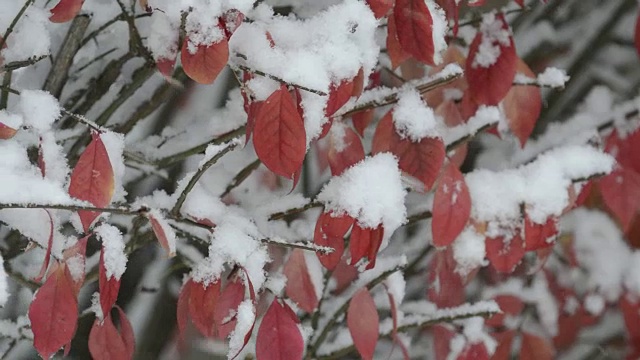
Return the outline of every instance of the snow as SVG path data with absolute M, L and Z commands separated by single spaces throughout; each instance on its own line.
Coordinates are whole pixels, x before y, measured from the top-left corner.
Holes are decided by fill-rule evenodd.
M 474 68 L 481 67 L 486 68 L 496 63 L 501 53 L 501 46 L 510 47 L 510 34 L 508 30 L 503 28 L 503 22 L 496 18 L 496 13 L 492 12 L 484 14 L 479 30 L 482 35 L 481 40 L 482 40 L 475 55 L 472 67 Z
M 19 101 L 18 108 L 24 119 L 24 123 L 25 125 L 33 128 L 39 132 L 44 132 L 50 129 L 54 121 L 60 117 L 61 112 L 61 108 L 57 100 L 52 95 L 45 91 L 39 90 L 25 90 L 21 92 Z
M 17 129 L 22 125 L 24 121 L 23 117 L 19 114 L 12 113 L 8 112 L 5 110 L 0 110 L 0 124 L 2 124 L 13 129 Z
M 65 184 L 70 174 L 70 170 L 66 160 L 63 147 L 58 144 L 53 133 L 51 132 L 46 132 L 41 134 L 40 135 L 40 154 L 41 154 L 45 169 L 45 177 L 50 180 L 55 182 L 61 185 Z
M 540 73 L 537 77 L 537 81 L 539 85 L 544 86 L 555 88 L 560 88 L 565 86 L 565 85 L 570 79 L 565 70 L 560 69 L 553 67 L 547 67 L 544 72 Z
M 102 307 L 100 301 L 100 295 L 97 291 L 92 294 L 91 299 L 91 306 L 89 307 L 89 311 L 93 312 L 95 314 L 96 318 L 100 320 L 101 322 L 104 318 L 104 315 L 102 311 Z
M 112 198 L 112 202 L 124 201 L 127 194 L 123 185 L 123 180 L 125 177 L 125 165 L 123 156 L 125 144 L 123 135 L 112 131 L 107 131 L 100 134 L 100 138 L 105 146 L 114 175 L 114 193 Z
M 432 35 L 434 47 L 434 62 L 436 65 L 442 63 L 442 54 L 448 47 L 446 40 L 448 29 L 448 22 L 444 11 L 434 0 L 425 1 L 432 19 Z
M 103 258 L 107 278 L 114 278 L 118 281 L 126 270 L 127 258 L 124 251 L 125 246 L 121 232 L 115 226 L 104 223 L 95 228 L 94 232 L 100 239 L 102 241 L 104 253 Z
M 473 136 L 481 129 L 490 125 L 496 124 L 501 120 L 502 116 L 498 107 L 481 105 L 476 112 L 467 122 L 445 130 L 443 137 L 446 144 L 448 145 L 467 136 Z
M 14 31 L 6 41 L 6 48 L 2 50 L 1 54 L 6 63 L 17 61 L 23 61 L 33 57 L 45 56 L 50 54 L 51 41 L 48 26 L 50 24 L 48 11 L 35 6 L 29 7 L 16 25 Z M 4 8 L 5 4 L 3 4 L 3 13 L 4 11 L 8 16 L 11 12 Z M 9 23 L 5 23 L 1 28 L 4 29 L 8 28 Z
M 5 271 L 4 263 L 4 259 L 0 254 L 0 307 L 4 307 L 10 295 L 8 285 L 8 277 Z
M 636 296 L 640 298 L 640 251 L 635 250 L 630 257 L 628 267 L 624 279 L 624 285 L 627 290 Z
M 228 359 L 231 359 L 238 354 L 244 344 L 244 339 L 246 334 L 249 333 L 254 325 L 256 318 L 256 311 L 252 302 L 250 299 L 245 299 L 238 307 L 236 317 L 237 322 L 234 330 L 229 337 L 229 344 Z
M 331 144 L 336 153 L 341 153 L 347 148 L 349 144 L 345 140 L 347 125 L 340 121 L 334 121 L 330 128 L 329 135 L 331 140 Z
M 405 296 L 406 285 L 407 285 L 402 273 L 400 272 L 393 272 L 384 282 L 385 286 L 389 294 L 391 294 L 396 304 L 396 309 L 401 304 Z
M 330 210 L 337 214 L 346 213 L 357 220 L 362 227 L 369 228 L 375 228 L 379 225 L 383 225 L 385 232 L 385 237 L 389 237 L 394 231 L 406 221 L 406 209 L 404 203 L 405 191 L 402 184 L 401 175 L 396 158 L 388 153 L 382 153 L 364 159 L 348 169 L 338 177 L 333 177 L 323 188 L 316 200 L 325 204 L 325 210 Z
M 419 93 L 412 86 L 407 86 L 398 93 L 398 100 L 397 104 L 393 109 L 393 121 L 396 129 L 401 137 L 409 139 L 414 142 L 418 142 L 425 137 L 436 138 L 440 137 L 440 128 L 442 125 L 442 119 L 434 114 L 433 109 L 426 105 Z
M 185 30 L 187 34 L 188 41 L 187 48 L 190 54 L 195 54 L 199 46 L 209 46 L 213 44 L 218 43 L 224 38 L 224 32 L 219 26 L 219 22 L 217 17 L 211 16 L 212 13 L 221 13 L 220 9 L 211 8 L 204 11 L 193 11 L 188 14 L 186 19 Z M 217 2 L 208 2 L 213 7 L 218 7 L 221 5 Z
M 460 274 L 463 278 L 471 272 L 471 271 L 487 264 L 485 257 L 485 236 L 477 233 L 472 226 L 468 226 L 456 239 L 452 245 L 453 251 L 453 256 L 456 261 L 456 272 Z

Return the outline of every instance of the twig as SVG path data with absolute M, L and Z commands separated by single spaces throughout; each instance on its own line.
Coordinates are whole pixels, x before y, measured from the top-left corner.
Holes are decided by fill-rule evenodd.
M 133 215 L 135 216 L 140 215 L 140 212 L 146 209 L 141 209 L 137 210 L 127 207 L 123 207 L 105 208 L 81 205 L 72 205 L 50 204 L 0 204 L 0 209 L 50 209 L 57 210 L 80 211 L 85 211 L 102 212 L 123 215 Z
M 298 242 L 289 242 L 278 240 L 265 238 L 260 240 L 262 243 L 267 244 L 274 245 L 282 247 L 307 250 L 323 254 L 328 254 L 332 253 L 335 249 L 328 247 L 317 245 L 311 242 L 306 241 Z
M 213 165 L 225 155 L 229 152 L 236 148 L 240 143 L 236 141 L 231 141 L 222 149 L 214 156 L 203 164 L 196 172 L 191 178 L 184 189 L 179 196 L 174 206 L 171 211 L 171 213 L 175 218 L 180 214 L 180 210 L 189 193 L 205 172 Z
M 32 57 L 26 60 L 21 60 L 8 63 L 0 67 L 0 73 L 8 72 L 19 69 L 25 67 L 33 65 L 50 56 L 48 55 L 40 55 L 42 56 Z
M 266 77 L 275 81 L 279 82 L 288 86 L 296 87 L 296 88 L 322 96 L 327 96 L 327 93 L 319 90 L 313 89 L 297 84 L 288 82 L 278 77 L 264 72 L 256 69 L 253 69 L 247 66 L 243 65 L 237 65 L 239 69 L 248 72 L 261 76 Z M 235 55 L 246 60 L 246 56 L 239 54 Z
M 197 145 L 191 148 L 155 161 L 154 163 L 160 168 L 169 166 L 190 156 L 204 152 L 209 145 L 219 145 L 223 143 L 231 140 L 240 136 L 244 133 L 245 128 L 246 127 L 242 126 L 223 134 L 203 144 Z
M 260 159 L 256 159 L 256 160 L 252 162 L 246 166 L 237 174 L 234 177 L 220 196 L 221 199 L 228 194 L 245 180 L 259 167 L 261 163 Z
M 13 32 L 15 27 L 20 19 L 24 14 L 28 8 L 29 7 L 36 1 L 34 0 L 27 0 L 19 11 L 14 18 L 5 32 L 3 37 L 1 38 L 0 39 L 0 50 L 5 46 L 7 39 L 12 32 Z
M 285 211 L 272 214 L 269 218 L 270 221 L 275 220 L 277 220 L 288 217 L 292 215 L 300 213 L 312 208 L 316 207 L 320 207 L 324 205 L 323 204 L 319 202 L 315 201 L 310 201 L 310 202 L 300 207 L 296 208 L 292 208 L 288 210 Z

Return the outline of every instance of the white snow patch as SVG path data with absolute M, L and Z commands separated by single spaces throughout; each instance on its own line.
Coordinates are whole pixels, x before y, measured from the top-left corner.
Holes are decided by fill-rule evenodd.
M 104 264 L 107 278 L 114 278 L 118 281 L 126 270 L 127 258 L 124 249 L 125 245 L 123 239 L 122 233 L 115 226 L 104 223 L 95 228 L 94 232 L 95 232 L 102 242 L 104 251 Z

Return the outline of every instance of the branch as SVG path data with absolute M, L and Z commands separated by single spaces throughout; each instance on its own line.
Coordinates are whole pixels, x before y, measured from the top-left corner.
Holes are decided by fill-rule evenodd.
M 20 19 L 24 14 L 29 7 L 36 1 L 34 0 L 27 0 L 24 4 L 23 6 L 20 10 L 16 15 L 5 32 L 3 37 L 1 38 L 0 39 L 0 49 L 3 49 L 9 36 L 14 30 L 15 27 Z
M 33 65 L 44 59 L 48 58 L 50 55 L 43 55 L 36 57 L 32 57 L 26 60 L 21 60 L 8 63 L 0 67 L 0 74 L 10 71 L 16 70 L 25 67 Z
M 199 168 L 191 178 L 186 186 L 179 196 L 174 206 L 171 211 L 171 213 L 174 217 L 178 217 L 180 213 L 180 210 L 188 194 L 206 171 L 226 154 L 234 149 L 239 145 L 239 141 L 235 139 L 226 144 L 224 148 L 220 150 L 217 154 L 200 166 Z
M 325 206 L 321 203 L 316 201 L 311 201 L 305 205 L 301 207 L 296 208 L 292 208 L 288 210 L 285 211 L 272 214 L 269 218 L 270 221 L 282 219 L 290 216 L 296 214 L 300 213 L 312 208 L 316 207 L 320 207 Z
M 0 203 L 0 210 L 5 209 L 48 209 L 57 210 L 80 211 L 87 211 L 111 213 L 121 215 L 130 215 L 135 216 L 140 215 L 141 212 L 146 211 L 145 207 L 137 210 L 129 207 L 125 207 L 103 208 L 90 206 L 78 205 L 45 204 L 4 204 Z
M 265 238 L 260 240 L 262 243 L 267 244 L 274 245 L 287 248 L 307 250 L 326 255 L 332 253 L 336 249 L 329 247 L 317 245 L 313 243 L 308 241 L 294 242 L 288 242 L 283 240 L 269 239 Z
M 155 161 L 154 162 L 159 168 L 166 167 L 172 165 L 177 162 L 181 161 L 190 156 L 204 152 L 208 146 L 213 145 L 219 145 L 226 142 L 239 137 L 244 133 L 246 127 L 242 126 L 238 128 L 233 130 L 232 130 L 217 137 L 203 144 L 197 145 L 193 147 L 173 155 L 168 156 Z
M 240 185 L 245 180 L 259 167 L 261 163 L 260 159 L 256 159 L 256 160 L 246 166 L 237 174 L 234 177 L 220 196 L 222 198 L 230 193 L 234 189 Z

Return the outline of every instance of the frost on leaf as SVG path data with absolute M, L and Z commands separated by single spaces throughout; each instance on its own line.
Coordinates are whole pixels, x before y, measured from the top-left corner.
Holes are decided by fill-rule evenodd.
M 366 288 L 362 288 L 355 293 L 349 303 L 347 311 L 347 324 L 355 346 L 359 353 L 363 359 L 373 359 L 375 349 L 379 335 L 379 318 L 377 308 L 371 295 Z
M 299 321 L 295 314 L 289 306 L 280 299 L 274 299 L 266 313 L 259 328 L 256 340 L 256 355 L 257 359 L 264 360 L 301 359 L 304 351 L 304 341 L 298 325 Z
M 73 19 L 79 12 L 82 7 L 84 0 L 60 0 L 55 7 L 51 9 L 51 14 L 50 21 L 56 23 L 61 23 L 69 21 Z
M 301 309 L 308 313 L 312 313 L 318 304 L 318 298 L 305 258 L 303 249 L 294 249 L 284 267 L 283 273 L 287 278 L 287 282 L 285 290 L 288 297 L 299 305 Z
M 513 271 L 523 258 L 525 251 L 525 244 L 518 231 L 509 238 L 502 236 L 495 238 L 486 238 L 486 255 L 494 269 L 495 269 L 499 272 L 508 273 Z
M 114 193 L 114 184 L 115 182 L 113 169 L 105 146 L 97 132 L 92 132 L 92 140 L 80 157 L 72 172 L 69 188 L 69 193 L 72 197 L 89 202 L 94 206 L 100 208 L 108 206 L 110 203 Z M 78 211 L 84 231 L 87 231 L 92 223 L 100 214 L 101 212 L 85 210 Z
M 285 86 L 281 85 L 260 107 L 255 122 L 253 132 L 253 141 L 256 153 L 261 161 L 273 172 L 288 179 L 293 179 L 296 172 L 301 168 L 306 152 L 306 135 L 302 117 L 298 112 L 295 102 Z
M 109 277 L 107 275 L 106 267 L 104 261 L 104 249 L 100 253 L 99 270 L 99 292 L 101 309 L 103 314 L 108 314 L 115 303 L 117 299 L 120 286 L 120 279 L 113 276 Z
M 217 42 L 207 45 L 203 44 L 197 45 L 190 44 L 191 40 L 187 37 L 184 41 L 181 52 L 181 60 L 185 73 L 193 80 L 201 84 L 211 84 L 226 65 L 229 57 L 229 48 L 226 38 L 222 38 Z M 196 48 L 193 52 L 191 50 L 192 46 Z
M 36 293 L 29 309 L 29 317 L 34 337 L 34 346 L 38 352 L 44 359 L 48 359 L 62 347 L 70 343 L 76 330 L 78 315 L 78 302 L 73 290 L 72 278 L 65 264 L 56 264 L 55 268 L 51 271 L 44 284 Z
M 326 254 L 315 252 L 322 265 L 329 270 L 334 270 L 339 263 L 344 252 L 344 237 L 353 224 L 355 220 L 347 215 L 336 216 L 331 212 L 323 212 L 318 218 L 314 233 L 314 243 L 321 246 L 325 246 L 333 248 L 333 252 Z
M 516 74 L 518 60 L 513 39 L 509 31 L 509 27 L 503 15 L 491 13 L 484 16 L 480 29 L 470 46 L 469 55 L 466 62 L 465 73 L 469 86 L 469 92 L 472 98 L 479 104 L 496 105 L 505 97 L 512 85 L 513 80 Z
M 463 230 L 469 219 L 471 211 L 471 200 L 468 188 L 462 174 L 454 163 L 449 163 L 445 168 L 442 176 L 435 192 L 433 209 L 432 232 L 434 246 L 449 246 Z

